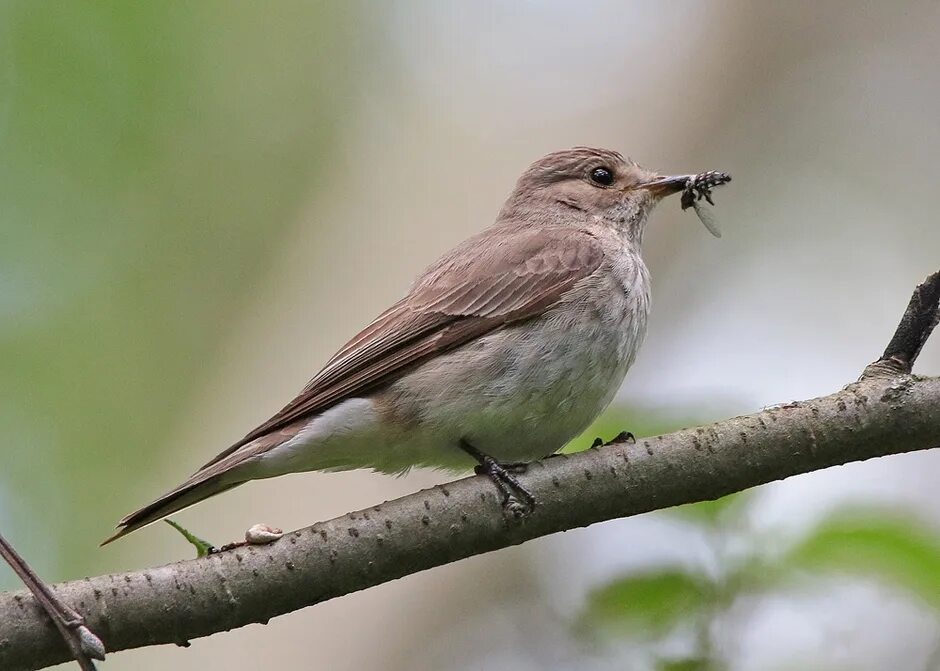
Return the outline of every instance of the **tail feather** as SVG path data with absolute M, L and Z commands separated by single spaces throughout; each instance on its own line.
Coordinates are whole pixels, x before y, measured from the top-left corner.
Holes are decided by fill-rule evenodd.
M 205 499 L 232 488 L 243 483 L 239 482 L 224 481 L 218 475 L 207 479 L 193 478 L 172 491 L 162 496 L 151 503 L 125 517 L 117 524 L 117 532 L 102 542 L 101 546 L 106 545 L 130 533 L 162 519 L 167 516 L 180 511 Z
M 217 494 L 257 477 L 270 477 L 252 472 L 250 465 L 253 458 L 293 438 L 302 429 L 303 423 L 296 423 L 285 429 L 263 436 L 244 444 L 240 443 L 221 454 L 203 467 L 181 485 L 141 509 L 126 516 L 117 524 L 117 532 L 100 544 L 105 545 L 132 532 Z

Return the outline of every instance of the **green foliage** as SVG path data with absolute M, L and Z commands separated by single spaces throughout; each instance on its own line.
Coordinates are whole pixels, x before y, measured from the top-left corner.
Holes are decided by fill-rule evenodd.
M 702 577 L 677 569 L 629 575 L 616 579 L 590 594 L 585 615 L 587 619 L 581 626 L 601 626 L 641 635 L 658 636 L 665 634 L 683 620 L 697 616 L 703 612 L 711 598 L 710 593 L 711 587 Z
M 187 541 L 195 547 L 197 554 L 197 558 L 207 556 L 214 547 L 211 543 L 193 534 L 181 525 L 170 519 L 165 519 L 164 521 L 179 532 Z
M 662 513 L 700 528 L 720 570 L 710 574 L 691 566 L 671 567 L 630 573 L 615 578 L 588 594 L 587 605 L 576 621 L 576 629 L 582 637 L 600 633 L 644 640 L 658 671 L 709 671 L 728 668 L 729 662 L 712 646 L 713 626 L 741 599 L 781 592 L 807 580 L 824 581 L 836 574 L 871 580 L 908 591 L 919 602 L 940 610 L 940 536 L 908 516 L 879 509 L 841 511 L 829 516 L 780 554 L 769 553 L 760 537 L 747 528 L 748 511 L 755 497 L 745 491 L 718 499 L 679 507 Z M 639 437 L 673 430 L 696 421 L 673 421 L 653 413 L 634 414 L 625 413 L 605 416 L 568 447 L 571 451 L 588 447 L 595 436 L 608 440 L 622 430 L 630 430 Z M 678 658 L 658 655 L 655 643 L 676 635 L 691 637 L 692 654 Z
M 880 511 L 852 511 L 832 516 L 794 547 L 780 563 L 791 571 L 814 575 L 838 573 L 874 579 L 886 584 L 906 589 L 929 606 L 940 610 L 940 538 L 926 527 L 907 517 L 887 515 Z
M 20 550 L 38 561 L 37 570 L 53 579 L 104 570 L 101 553 L 88 552 L 90 539 L 103 537 L 115 519 L 153 490 L 145 481 L 163 457 L 157 456 L 208 373 L 245 299 L 266 276 L 288 230 L 312 192 L 341 122 L 352 80 L 337 74 L 352 71 L 371 41 L 357 23 L 354 6 L 337 3 L 246 4 L 232 12 L 229 3 L 29 2 L 0 4 L 0 334 L 0 416 L 6 435 L 0 494 L 2 520 L 33 530 Z
M 750 497 L 747 492 L 739 492 L 713 500 L 679 506 L 670 510 L 671 514 L 692 522 L 713 527 L 723 524 L 730 518 L 736 518 L 745 510 Z

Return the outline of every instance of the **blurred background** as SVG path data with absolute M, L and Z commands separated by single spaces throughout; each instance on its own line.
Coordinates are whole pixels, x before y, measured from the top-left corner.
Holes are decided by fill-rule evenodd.
M 159 494 L 283 405 L 342 343 L 402 293 L 417 272 L 447 248 L 490 223 L 521 170 L 547 152 L 582 143 L 621 150 L 648 167 L 669 171 L 728 170 L 735 180 L 717 196 L 725 237 L 714 241 L 692 215 L 667 200 L 653 216 L 644 250 L 655 284 L 649 338 L 613 408 L 572 450 L 626 428 L 640 436 L 831 392 L 854 379 L 883 350 L 916 283 L 940 266 L 940 231 L 934 210 L 940 150 L 939 7 L 936 3 L 786 2 L 333 2 L 0 3 L 0 427 L 0 529 L 47 579 L 56 581 L 191 557 L 193 549 L 163 524 L 101 550 L 96 546 L 122 515 Z M 195 641 L 189 649 L 167 646 L 115 654 L 103 668 L 117 670 L 240 668 L 257 657 L 280 669 L 901 670 L 940 670 L 940 453 L 934 451 L 873 461 L 797 477 L 717 502 L 602 524 L 419 574 L 257 625 Z M 420 471 L 401 479 L 359 472 L 292 476 L 240 488 L 176 516 L 187 528 L 220 544 L 258 521 L 293 529 L 447 480 L 444 474 Z M 940 344 L 934 336 L 917 365 L 923 374 L 940 374 Z M 0 566 L 0 589 L 19 588 L 11 570 Z

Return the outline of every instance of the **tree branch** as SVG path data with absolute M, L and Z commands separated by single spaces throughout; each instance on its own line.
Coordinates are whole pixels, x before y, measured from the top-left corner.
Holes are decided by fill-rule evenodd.
M 866 368 L 861 377 L 890 376 L 910 373 L 913 365 L 923 346 L 940 320 L 940 270 L 926 278 L 924 282 L 916 287 L 894 335 L 882 356 Z
M 70 607 L 59 599 L 5 538 L 0 533 L 0 555 L 10 566 L 31 592 L 38 603 L 50 619 L 67 645 L 71 654 L 83 671 L 96 671 L 92 659 L 104 660 L 103 642 L 85 625 L 83 618 Z
M 879 374 L 865 374 L 860 381 L 826 397 L 783 405 L 706 426 L 546 459 L 532 466 L 522 478 L 540 505 L 521 522 L 505 518 L 492 484 L 484 477 L 466 478 L 290 533 L 271 545 L 242 547 L 227 552 L 147 570 L 89 578 L 56 586 L 58 596 L 82 611 L 89 626 L 102 637 L 109 651 L 166 643 L 184 644 L 191 639 L 257 622 L 423 570 L 555 533 L 607 520 L 718 497 L 789 476 L 875 457 L 927 449 L 940 445 L 940 378 L 917 378 L 882 367 Z M 5 670 L 34 669 L 69 659 L 69 651 L 30 593 L 0 593 L 0 668 Z M 928 295 L 910 304 L 886 357 L 900 353 L 908 371 L 937 318 Z M 940 286 L 940 272 L 925 283 L 929 287 Z M 908 320 L 909 313 L 931 318 Z

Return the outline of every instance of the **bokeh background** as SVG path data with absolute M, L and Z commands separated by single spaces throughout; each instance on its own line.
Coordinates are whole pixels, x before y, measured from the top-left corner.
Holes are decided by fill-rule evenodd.
M 885 346 L 914 285 L 940 265 L 936 201 L 940 147 L 940 7 L 935 3 L 786 2 L 282 2 L 2 2 L 0 10 L 0 529 L 50 581 L 190 557 L 192 549 L 167 526 L 155 526 L 103 550 L 96 546 L 120 516 L 169 487 L 286 402 L 339 345 L 403 292 L 414 274 L 450 246 L 491 222 L 517 175 L 537 156 L 575 143 L 617 148 L 649 167 L 671 171 L 729 170 L 735 181 L 717 196 L 725 237 L 717 242 L 677 203 L 665 203 L 652 218 L 645 252 L 655 283 L 649 339 L 614 406 L 593 433 L 630 429 L 639 436 L 829 392 L 851 381 Z M 893 457 L 798 477 L 713 503 L 603 524 L 426 572 L 254 626 L 196 641 L 187 650 L 170 646 L 116 654 L 103 667 L 110 670 L 242 668 L 259 663 L 282 669 L 530 669 L 937 670 L 940 659 L 940 452 Z M 177 516 L 191 530 L 220 543 L 236 538 L 255 521 L 295 528 L 443 481 L 446 475 L 421 471 L 402 479 L 359 473 L 293 476 L 240 488 Z M 928 343 L 917 368 L 940 374 L 940 344 Z M 12 572 L 0 566 L 0 589 L 18 588 Z

